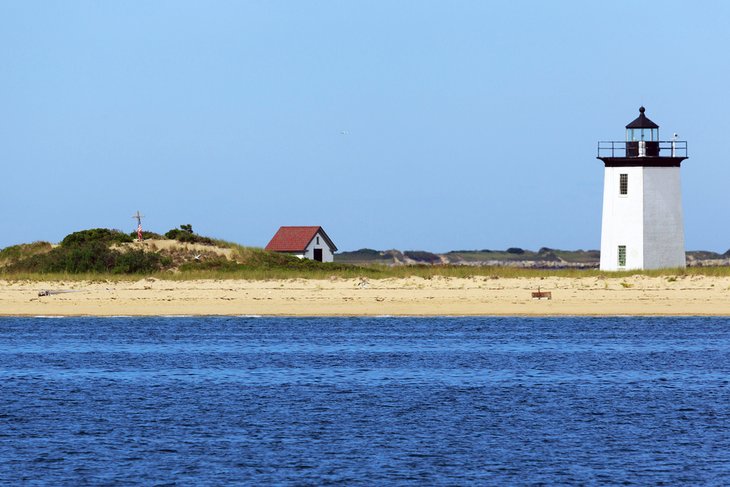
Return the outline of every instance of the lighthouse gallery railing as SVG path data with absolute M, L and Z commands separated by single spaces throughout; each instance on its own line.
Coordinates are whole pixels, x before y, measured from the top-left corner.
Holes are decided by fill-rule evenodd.
M 638 155 L 634 149 L 638 143 L 637 142 L 615 141 L 598 141 L 597 158 L 610 158 L 646 157 L 642 155 Z M 678 141 L 661 141 L 647 142 L 647 144 L 658 144 L 658 153 L 651 155 L 662 157 L 679 157 L 688 158 L 687 145 L 687 141 Z

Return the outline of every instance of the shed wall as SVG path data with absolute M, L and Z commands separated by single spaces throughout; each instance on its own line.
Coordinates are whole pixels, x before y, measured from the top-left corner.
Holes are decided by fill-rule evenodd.
M 322 262 L 333 262 L 334 258 L 332 250 L 330 249 L 320 231 L 316 235 L 312 240 L 308 246 L 304 254 L 305 258 L 313 260 L 314 258 L 314 249 L 322 249 Z M 319 237 L 319 244 L 317 241 Z

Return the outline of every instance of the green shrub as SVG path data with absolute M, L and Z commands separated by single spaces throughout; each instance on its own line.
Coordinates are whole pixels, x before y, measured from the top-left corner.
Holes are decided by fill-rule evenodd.
M 508 253 L 515 254 L 524 254 L 525 252 L 524 250 L 520 248 L 516 248 L 512 247 L 513 248 L 509 248 L 505 251 Z
M 63 246 L 67 246 L 75 244 L 82 244 L 92 242 L 99 242 L 107 244 L 133 242 L 134 239 L 129 235 L 117 230 L 112 230 L 104 228 L 97 228 L 93 229 L 83 230 L 68 235 L 62 240 L 61 245 Z
M 163 235 L 168 239 L 174 240 L 178 240 L 179 235 L 184 232 L 178 229 L 172 229 L 167 232 Z
M 171 261 L 169 257 L 164 257 L 157 253 L 151 252 L 145 252 L 141 250 L 131 250 L 117 254 L 112 272 L 117 273 L 126 274 L 147 273 L 159 270 L 164 267 L 170 264 Z
M 205 245 L 215 245 L 215 241 L 210 238 L 197 235 L 193 233 L 191 225 L 187 224 L 188 225 L 180 225 L 180 229 L 172 229 L 165 233 L 166 238 L 179 241 L 185 243 L 197 243 Z
M 78 274 L 83 273 L 144 273 L 162 270 L 165 265 L 169 265 L 169 259 L 158 254 L 139 250 L 130 250 L 126 252 L 120 252 L 109 248 L 108 244 L 102 241 L 90 241 L 82 243 L 75 243 L 59 246 L 46 253 L 33 255 L 12 264 L 7 268 L 11 272 L 58 273 Z
M 192 225 L 188 224 L 183 224 L 176 229 L 172 229 L 165 234 L 166 237 L 170 239 L 180 240 L 181 238 L 185 238 L 194 234 L 192 227 Z
M 10 271 L 23 271 L 43 273 L 62 272 L 72 273 L 91 272 L 110 272 L 114 265 L 116 251 L 110 250 L 106 243 L 96 241 L 92 241 L 81 244 L 67 244 L 56 248 L 47 253 L 34 255 L 8 266 Z

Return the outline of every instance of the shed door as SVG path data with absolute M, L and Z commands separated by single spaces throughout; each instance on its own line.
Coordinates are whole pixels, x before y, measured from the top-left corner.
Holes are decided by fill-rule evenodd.
M 323 262 L 323 256 L 322 249 L 313 249 L 313 256 L 315 261 Z

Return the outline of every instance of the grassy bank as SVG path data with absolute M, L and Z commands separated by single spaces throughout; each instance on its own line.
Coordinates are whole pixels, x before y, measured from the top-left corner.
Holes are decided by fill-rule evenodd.
M 696 267 L 684 269 L 666 269 L 646 271 L 605 272 L 595 270 L 567 269 L 532 269 L 505 267 L 437 266 L 402 266 L 398 267 L 378 266 L 365 266 L 361 267 L 324 264 L 315 267 L 301 268 L 290 268 L 282 267 L 268 268 L 243 266 L 231 269 L 189 269 L 175 272 L 165 271 L 141 274 L 95 273 L 16 273 L 0 272 L 0 279 L 11 281 L 134 281 L 147 277 L 171 280 L 196 280 L 209 279 L 218 280 L 237 279 L 252 280 L 358 278 L 379 279 L 416 277 L 427 279 L 438 277 L 465 278 L 482 277 L 497 278 L 544 278 L 548 277 L 581 278 L 595 277 L 600 278 L 619 278 L 640 275 L 656 277 L 679 278 L 686 276 L 705 276 L 730 277 L 730 267 Z
M 182 225 L 162 235 L 148 233 L 149 240 L 138 244 L 131 236 L 119 231 L 100 228 L 78 231 L 66 236 L 58 246 L 43 242 L 17 245 L 0 250 L 0 279 L 12 281 L 134 281 L 146 277 L 171 280 L 230 279 L 248 280 L 357 278 L 380 279 L 418 277 L 426 279 L 437 277 L 468 278 L 478 277 L 501 278 L 534 278 L 557 277 L 571 278 L 608 277 L 620 278 L 636 275 L 665 276 L 669 279 L 695 275 L 710 276 L 730 276 L 730 267 L 697 267 L 648 271 L 602 272 L 598 270 L 575 267 L 559 268 L 527 268 L 509 265 L 479 265 L 482 260 L 470 261 L 473 265 L 458 265 L 469 259 L 502 256 L 526 258 L 534 264 L 549 255 L 561 254 L 564 262 L 567 258 L 582 259 L 587 255 L 595 259 L 594 251 L 578 251 L 570 253 L 545 248 L 536 253 L 515 248 L 502 252 L 488 250 L 451 252 L 460 256 L 459 263 L 443 263 L 440 257 L 424 252 L 408 251 L 403 253 L 409 262 L 434 261 L 435 265 L 387 265 L 381 258 L 383 253 L 365 249 L 349 254 L 372 257 L 371 261 L 322 263 L 194 234 L 190 225 Z

